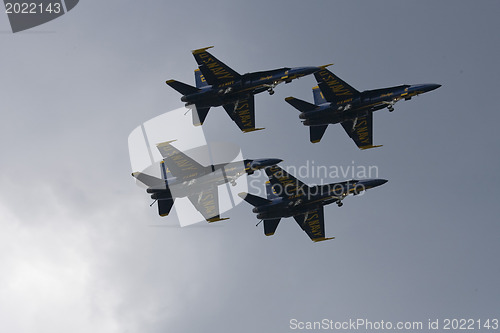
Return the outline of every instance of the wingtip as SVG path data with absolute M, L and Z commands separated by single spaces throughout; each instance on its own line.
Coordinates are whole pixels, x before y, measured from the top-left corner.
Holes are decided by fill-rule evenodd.
M 380 147 L 384 146 L 382 145 L 368 145 L 370 146 L 365 146 L 359 147 L 360 150 L 364 150 Z
M 328 67 L 333 65 L 333 63 L 330 63 L 330 64 L 319 66 L 319 68 L 324 69 Z
M 317 243 L 318 242 L 330 240 L 335 239 L 335 237 L 331 237 L 327 238 L 326 237 L 322 237 L 322 238 L 313 239 L 313 242 Z
M 247 129 L 241 130 L 245 133 L 248 133 L 261 130 L 263 130 L 266 128 L 249 128 L 251 129 Z
M 238 196 L 242 198 L 243 199 L 249 194 L 246 192 L 241 192 L 237 194 L 239 195 Z
M 166 84 L 169 84 L 176 81 L 174 79 L 170 79 L 165 81 Z
M 168 145 L 173 142 L 178 141 L 175 139 L 173 140 L 167 141 L 159 143 L 155 146 L 160 147 Z
M 211 46 L 207 47 L 194 50 L 192 50 L 192 54 L 195 54 L 203 52 L 209 49 L 214 47 L 215 46 Z
M 285 101 L 289 102 L 287 101 L 295 99 L 294 97 L 290 96 L 288 97 L 287 98 L 286 96 Z
M 214 217 L 216 218 L 210 218 L 205 220 L 210 223 L 214 222 L 225 221 L 223 220 L 227 220 L 230 218 L 226 218 Z

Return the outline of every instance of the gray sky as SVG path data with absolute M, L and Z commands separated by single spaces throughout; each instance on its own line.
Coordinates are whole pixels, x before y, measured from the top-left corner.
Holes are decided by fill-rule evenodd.
M 373 321 L 423 321 L 450 318 L 500 318 L 498 193 L 499 173 L 497 88 L 500 80 L 498 37 L 500 4 L 496 1 L 275 1 L 205 1 L 175 2 L 82 1 L 71 12 L 47 24 L 22 33 L 11 34 L 6 14 L 0 15 L 2 120 L 0 124 L 0 145 L 3 152 L 0 197 L 0 332 L 291 332 L 289 321 L 293 318 L 302 321 L 365 319 Z M 282 157 L 284 166 L 302 166 L 307 160 L 323 166 L 377 165 L 380 177 L 390 182 L 360 197 L 346 199 L 343 207 L 325 206 L 326 235 L 337 239 L 314 245 L 292 219 L 283 219 L 274 237 L 266 237 L 246 202 L 225 214 L 232 219 L 217 224 L 175 229 L 175 218 L 160 219 L 145 192 L 133 184 L 126 140 L 132 130 L 149 119 L 182 106 L 180 95 L 163 82 L 172 78 L 194 85 L 195 62 L 189 50 L 212 45 L 213 54 L 240 73 L 277 68 L 335 63 L 330 69 L 360 91 L 402 84 L 440 83 L 442 88 L 397 105 L 393 113 L 383 110 L 374 114 L 374 143 L 385 147 L 360 152 L 338 124 L 330 126 L 320 144 L 309 144 L 308 129 L 299 122 L 298 112 L 282 100 L 289 95 L 312 102 L 313 76 L 276 87 L 276 95 L 256 95 L 256 125 L 267 130 L 241 134 L 222 108 L 212 108 L 203 127 L 211 139 L 238 142 L 247 158 Z M 306 183 L 320 182 L 312 177 Z

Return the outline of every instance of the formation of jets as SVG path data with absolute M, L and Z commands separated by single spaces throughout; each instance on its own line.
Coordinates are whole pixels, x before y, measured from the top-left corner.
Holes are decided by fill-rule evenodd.
M 151 194 L 151 198 L 158 202 L 158 211 L 160 216 L 168 216 L 176 198 L 187 197 L 208 222 L 214 222 L 223 220 L 227 218 L 220 218 L 218 200 L 218 186 L 227 183 L 235 185 L 238 178 L 244 175 L 251 175 L 256 171 L 277 164 L 283 160 L 274 158 L 238 161 L 222 164 L 204 166 L 199 163 L 173 146 L 171 141 L 159 143 L 157 147 L 163 158 L 160 164 L 162 179 L 140 172 L 135 172 L 131 175 L 149 187 L 145 190 Z
M 395 103 L 401 100 L 409 100 L 414 96 L 437 89 L 440 84 L 403 85 L 359 92 L 325 68 L 331 65 L 289 68 L 285 67 L 273 70 L 239 74 L 208 52 L 211 47 L 191 51 L 199 67 L 194 71 L 196 87 L 174 80 L 165 81 L 168 85 L 183 95 L 180 100 L 192 110 L 193 124 L 198 126 L 203 124 L 211 107 L 222 106 L 243 133 L 263 129 L 255 127 L 255 110 L 254 95 L 266 91 L 272 95 L 276 86 L 282 82 L 289 83 L 294 79 L 313 74 L 318 84 L 312 88 L 314 104 L 292 97 L 285 98 L 286 102 L 300 111 L 299 118 L 310 130 L 310 141 L 315 144 L 321 140 L 329 124 L 340 123 L 349 136 L 360 149 L 379 147 L 373 145 L 373 112 L 386 108 L 392 112 Z M 226 220 L 220 217 L 217 186 L 227 183 L 234 185 L 239 177 L 252 174 L 258 170 L 264 170 L 269 180 L 266 184 L 267 198 L 240 192 L 240 197 L 254 207 L 252 211 L 263 222 L 265 236 L 274 235 L 281 218 L 293 217 L 305 233 L 315 242 L 334 239 L 325 235 L 323 206 L 334 203 L 341 207 L 344 198 L 387 183 L 386 179 L 355 179 L 323 185 L 308 186 L 278 166 L 282 160 L 275 158 L 256 159 L 204 166 L 176 148 L 170 141 L 156 145 L 163 158 L 160 164 L 162 173 L 161 179 L 138 171 L 131 174 L 138 180 L 148 186 L 147 191 L 158 204 L 159 216 L 168 216 L 176 198 L 186 197 L 208 222 Z
M 195 74 L 196 87 L 174 80 L 165 81 L 168 85 L 183 95 L 180 100 L 185 102 L 187 107 L 193 107 L 193 125 L 202 125 L 211 107 L 222 106 L 231 118 L 243 132 L 249 132 L 264 128 L 255 128 L 255 110 L 254 95 L 266 91 L 271 95 L 274 94 L 274 88 L 281 82 L 289 83 L 295 79 L 312 74 L 327 66 L 315 67 L 280 68 L 272 70 L 248 73 L 241 75 L 219 60 L 207 51 L 210 47 L 191 51 L 198 65 Z

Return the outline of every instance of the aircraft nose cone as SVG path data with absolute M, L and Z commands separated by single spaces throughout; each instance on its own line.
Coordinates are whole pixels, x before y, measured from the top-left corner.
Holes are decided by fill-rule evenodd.
M 375 187 L 380 186 L 386 183 L 389 180 L 383 179 L 367 179 L 369 180 L 365 180 L 361 181 L 363 186 L 364 185 L 367 188 L 371 188 Z
M 384 184 L 388 182 L 388 180 L 384 179 L 378 179 L 377 182 L 378 180 L 377 186 L 383 185 Z
M 264 166 L 266 167 L 276 165 L 283 161 L 282 159 L 272 158 L 270 159 L 265 159 L 263 165 Z
M 423 93 L 431 91 L 441 87 L 441 85 L 439 84 L 435 84 L 431 83 L 433 84 L 422 84 L 414 85 L 410 88 L 414 88 L 412 90 L 416 91 L 418 93 Z
M 388 182 L 388 180 L 384 179 L 376 179 L 372 180 L 372 186 L 375 187 L 380 186 Z
M 425 84 L 426 88 L 425 90 L 427 91 L 431 91 L 436 89 L 442 86 L 439 84 L 427 84 L 426 86 Z

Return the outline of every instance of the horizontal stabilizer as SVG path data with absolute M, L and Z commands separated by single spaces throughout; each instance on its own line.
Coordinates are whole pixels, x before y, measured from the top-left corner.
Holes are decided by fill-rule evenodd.
M 189 95 L 198 92 L 200 89 L 190 85 L 174 80 L 169 80 L 165 83 L 183 95 Z
M 263 221 L 264 227 L 264 232 L 266 236 L 270 236 L 274 234 L 281 219 L 282 218 L 278 218 L 274 219 L 266 219 Z
M 273 201 L 267 199 L 250 194 L 245 192 L 242 192 L 238 194 L 241 198 L 249 203 L 255 207 L 257 207 L 269 204 Z
M 192 111 L 192 121 L 194 126 L 201 126 L 204 122 L 210 109 L 210 107 L 195 107 Z
M 317 108 L 317 105 L 309 103 L 305 101 L 292 97 L 288 97 L 284 100 L 298 110 L 302 112 L 308 112 L 313 110 Z
M 163 217 L 168 215 L 169 214 L 174 203 L 174 199 L 169 199 L 165 200 L 159 200 L 158 203 L 158 207 L 159 215 Z
M 134 172 L 133 174 L 132 172 L 132 176 L 146 185 L 150 187 L 156 186 L 163 185 L 165 184 L 165 180 L 156 177 L 140 172 Z
M 328 126 L 329 125 L 322 125 L 318 126 L 310 126 L 310 142 L 313 143 L 319 143 L 322 138 Z

